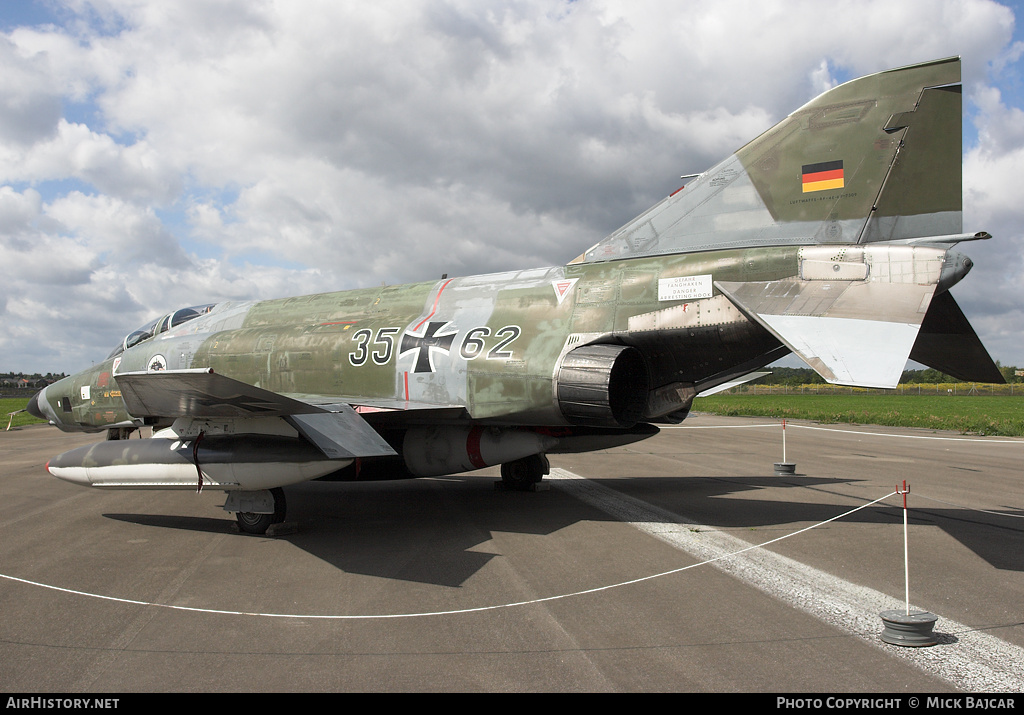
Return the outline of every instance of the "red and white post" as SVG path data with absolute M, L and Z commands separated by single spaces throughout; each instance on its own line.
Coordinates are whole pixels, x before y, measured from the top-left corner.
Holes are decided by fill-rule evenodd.
M 909 597 L 909 562 L 908 539 L 908 522 L 907 495 L 910 492 L 906 485 L 906 481 L 904 479 L 902 490 L 897 485 L 897 494 L 902 495 L 903 499 L 903 515 L 904 537 L 905 594 L 905 607 L 906 615 L 910 616 Z
M 911 612 L 909 601 L 909 562 L 908 539 L 908 512 L 906 495 L 910 492 L 904 479 L 902 488 L 897 486 L 896 494 L 903 496 L 905 595 L 905 609 L 885 611 L 880 614 L 884 627 L 880 637 L 882 641 L 894 645 L 916 647 L 926 647 L 938 644 L 938 637 L 932 632 L 937 616 L 928 612 L 920 611 Z

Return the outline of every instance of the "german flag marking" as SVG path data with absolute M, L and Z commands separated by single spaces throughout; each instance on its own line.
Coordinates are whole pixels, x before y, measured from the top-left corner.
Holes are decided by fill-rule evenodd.
M 844 177 L 843 160 L 806 165 L 802 166 L 802 189 L 803 193 L 842 188 L 844 187 Z

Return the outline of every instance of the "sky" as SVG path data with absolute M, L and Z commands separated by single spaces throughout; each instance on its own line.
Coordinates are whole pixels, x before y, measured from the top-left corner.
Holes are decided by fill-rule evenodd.
M 238 299 L 259 299 L 563 264 L 680 186 L 680 176 L 704 171 L 832 85 L 872 72 L 955 55 L 962 56 L 964 92 L 964 231 L 989 231 L 994 239 L 960 245 L 976 266 L 953 293 L 996 361 L 1024 367 L 1024 41 L 1017 4 L 975 0 L 700 0 L 653 2 L 633 0 L 390 0 L 385 3 L 302 0 L 6 0 L 0 4 L 0 372 L 74 372 L 102 360 L 130 330 L 182 306 Z

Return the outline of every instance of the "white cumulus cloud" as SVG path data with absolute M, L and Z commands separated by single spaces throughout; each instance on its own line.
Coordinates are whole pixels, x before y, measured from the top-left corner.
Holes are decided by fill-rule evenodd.
M 971 317 L 994 338 L 1003 362 L 1021 361 L 1024 339 L 998 332 L 1021 300 L 1019 207 L 1024 204 L 1011 178 L 1024 150 L 1018 81 L 1021 55 L 1012 8 L 987 0 L 852 0 L 848 2 L 723 0 L 676 3 L 526 0 L 395 0 L 384 4 L 242 0 L 52 0 L 53 24 L 13 28 L 0 39 L 0 369 L 74 370 L 101 358 L 128 329 L 183 305 L 232 298 L 259 298 L 564 263 L 679 186 L 679 176 L 704 170 L 831 85 L 862 74 L 952 55 L 964 56 L 965 108 L 979 130 L 965 161 L 965 229 L 986 228 L 999 236 L 983 247 L 965 246 L 983 276 L 1008 288 L 993 301 L 973 275 L 956 289 Z

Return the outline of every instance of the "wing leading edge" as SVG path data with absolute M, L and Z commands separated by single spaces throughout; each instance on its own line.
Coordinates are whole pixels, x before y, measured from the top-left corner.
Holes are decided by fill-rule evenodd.
M 115 376 L 128 412 L 138 418 L 175 418 L 243 420 L 261 418 L 283 418 L 330 459 L 343 459 L 396 455 L 395 450 L 349 405 L 337 404 L 328 409 L 253 386 L 216 373 L 210 369 L 124 373 Z

